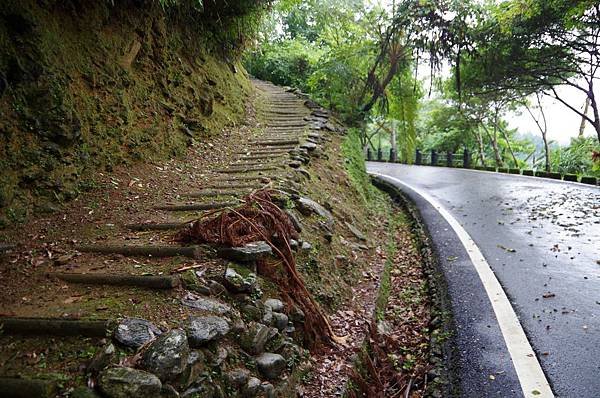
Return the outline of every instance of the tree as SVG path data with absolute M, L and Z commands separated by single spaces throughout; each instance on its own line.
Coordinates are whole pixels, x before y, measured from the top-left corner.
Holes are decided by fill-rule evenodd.
M 574 2 L 566 0 L 513 0 L 502 3 L 492 10 L 487 20 L 478 30 L 476 34 L 477 49 L 468 60 L 474 73 L 465 83 L 482 92 L 494 92 L 501 91 L 517 93 L 523 96 L 538 92 L 553 97 L 592 125 L 600 142 L 600 116 L 594 86 L 598 79 L 598 70 L 600 66 L 600 54 L 598 50 L 600 43 L 600 4 L 596 1 L 587 0 Z M 565 100 L 555 88 L 560 85 L 565 85 L 581 91 L 586 97 L 592 110 L 591 116 Z

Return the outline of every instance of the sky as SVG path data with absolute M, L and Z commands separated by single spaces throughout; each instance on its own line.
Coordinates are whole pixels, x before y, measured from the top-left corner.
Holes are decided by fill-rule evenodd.
M 553 140 L 562 145 L 568 145 L 571 138 L 577 136 L 581 122 L 581 117 L 561 103 L 545 95 L 542 101 L 542 106 L 544 110 L 548 124 L 548 139 Z M 534 121 L 525 108 L 523 108 L 520 114 L 512 112 L 505 117 L 511 128 L 515 128 L 522 133 L 531 133 L 535 135 L 541 135 Z M 583 111 L 585 99 L 585 95 L 578 90 L 571 87 L 563 86 L 559 86 L 557 91 L 562 98 L 571 105 Z M 586 121 L 586 126 L 584 132 L 584 136 L 595 136 L 596 134 L 590 123 Z M 588 115 L 591 115 L 591 107 L 588 111 Z

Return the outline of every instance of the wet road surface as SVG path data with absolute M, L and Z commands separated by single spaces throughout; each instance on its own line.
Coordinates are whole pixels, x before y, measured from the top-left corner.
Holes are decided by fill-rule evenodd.
M 461 224 L 478 246 L 507 294 L 528 338 L 557 397 L 600 397 L 600 188 L 539 178 L 467 170 L 379 163 L 368 163 L 368 171 L 393 177 L 437 199 Z M 463 379 L 463 396 L 522 396 L 521 391 L 514 388 L 515 374 L 502 347 L 502 336 L 490 318 L 494 317 L 474 277 L 465 266 L 464 248 L 459 247 L 451 232 L 415 192 L 404 186 L 400 186 L 419 207 L 433 239 L 441 261 L 446 268 L 450 295 L 464 296 L 453 301 L 458 332 L 457 342 Z M 465 375 L 479 380 L 464 380 Z

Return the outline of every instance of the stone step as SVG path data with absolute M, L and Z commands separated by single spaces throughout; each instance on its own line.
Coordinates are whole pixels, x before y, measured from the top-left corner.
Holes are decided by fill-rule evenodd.
M 107 245 L 79 245 L 74 247 L 75 250 L 82 252 L 105 254 L 119 254 L 127 256 L 169 257 L 175 257 L 180 256 L 192 258 L 199 258 L 202 252 L 199 246 L 164 246 L 142 245 L 122 245 L 111 244 Z
M 92 273 L 88 274 L 82 273 L 50 273 L 49 275 L 69 283 L 74 283 L 90 285 L 132 286 L 154 289 L 171 289 L 180 286 L 181 282 L 180 278 L 176 276 L 145 276 L 126 274 L 119 275 L 102 273 Z
M 170 211 L 199 211 L 219 209 L 238 205 L 240 203 L 237 201 L 228 201 L 230 202 L 212 203 L 206 203 L 176 204 L 157 206 L 153 208 L 157 210 Z
M 280 151 L 282 152 L 272 153 L 268 153 L 253 155 L 246 156 L 241 159 L 248 160 L 254 160 L 267 159 L 280 160 L 287 155 L 287 151 Z
M 259 241 L 246 244 L 246 245 L 238 247 L 221 247 L 216 250 L 219 256 L 230 260 L 244 262 L 249 262 L 257 260 L 267 255 L 272 254 L 272 249 L 265 241 Z
M 232 174 L 240 173 L 253 172 L 260 172 L 277 170 L 278 168 L 279 167 L 271 166 L 264 166 L 260 167 L 234 167 L 226 169 L 222 169 L 216 171 L 219 173 Z
M 22 335 L 26 334 L 31 335 L 77 336 L 94 337 L 105 337 L 113 322 L 109 320 L 85 320 L 75 319 L 51 318 L 14 317 L 0 317 L 0 325 L 4 334 L 15 335 L 15 334 Z
M 242 183 L 222 182 L 224 183 L 217 184 L 213 184 L 206 186 L 208 187 L 218 189 L 248 189 L 252 190 L 259 189 L 265 185 L 253 184 L 246 183 Z
M 296 145 L 300 143 L 299 139 L 289 139 L 285 140 L 273 140 L 255 141 L 254 143 L 258 145 L 265 146 L 287 146 Z

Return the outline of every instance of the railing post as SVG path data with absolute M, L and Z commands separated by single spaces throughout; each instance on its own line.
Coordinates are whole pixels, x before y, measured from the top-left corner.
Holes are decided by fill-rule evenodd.
M 371 149 L 369 146 L 367 149 L 367 160 L 370 161 L 372 160 L 372 154 Z
M 447 155 L 446 162 L 447 167 L 453 167 L 453 152 L 449 151 L 447 151 Z
M 432 166 L 436 166 L 437 164 L 437 152 L 435 150 L 431 150 L 431 164 Z
M 382 161 L 383 160 L 383 156 L 381 148 L 378 148 L 377 155 L 377 159 L 378 161 Z
M 470 168 L 470 154 L 467 148 L 464 148 L 463 155 L 463 167 L 466 168 Z
M 422 155 L 420 150 L 418 149 L 416 149 L 415 160 L 415 164 L 417 165 L 421 165 L 422 161 Z
M 389 161 L 393 163 L 395 163 L 397 160 L 397 155 L 393 148 L 390 148 L 390 154 Z

